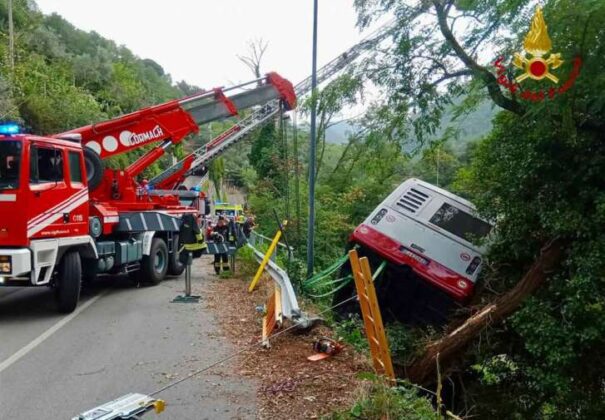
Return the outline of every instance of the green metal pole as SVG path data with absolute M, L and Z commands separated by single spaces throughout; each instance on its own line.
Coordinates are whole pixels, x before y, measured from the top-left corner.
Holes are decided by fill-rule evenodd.
M 313 276 L 314 260 L 314 242 L 315 208 L 315 172 L 316 150 L 316 104 L 317 70 L 317 33 L 318 11 L 318 0 L 314 0 L 313 23 L 312 67 L 312 80 L 311 89 L 313 101 L 312 105 L 310 121 L 311 126 L 309 154 L 309 215 L 308 226 L 307 249 L 307 277 Z

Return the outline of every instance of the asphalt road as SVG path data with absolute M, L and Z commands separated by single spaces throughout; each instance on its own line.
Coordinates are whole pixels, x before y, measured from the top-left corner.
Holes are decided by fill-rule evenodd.
M 196 263 L 193 272 L 193 293 L 202 295 L 201 303 L 194 304 L 171 303 L 172 299 L 183 292 L 184 278 L 166 280 L 158 286 L 137 288 L 119 279 L 104 279 L 84 292 L 78 309 L 71 315 L 59 315 L 55 312 L 52 292 L 46 288 L 36 289 L 0 288 L 0 419 L 70 419 L 82 412 L 131 392 L 149 394 L 167 384 L 230 354 L 235 350 L 219 332 L 214 319 L 204 308 L 205 279 L 209 261 L 207 257 Z M 228 362 L 157 395 L 167 402 L 166 411 L 160 415 L 148 414 L 143 418 L 174 419 L 241 419 L 256 418 L 255 383 L 237 376 Z

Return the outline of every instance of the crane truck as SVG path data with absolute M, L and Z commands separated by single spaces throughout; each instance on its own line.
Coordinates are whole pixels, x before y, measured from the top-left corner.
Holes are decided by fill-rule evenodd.
M 292 84 L 276 73 L 269 73 L 265 77 L 225 89 L 220 88 L 153 106 L 107 121 L 48 136 L 40 136 L 22 132 L 15 123 L 0 124 L 0 286 L 49 286 L 54 290 L 59 311 L 70 312 L 77 308 L 82 280 L 100 273 L 125 273 L 157 285 L 167 274 L 178 275 L 185 269 L 178 257 L 178 234 L 182 215 L 199 212 L 194 203 L 200 194 L 192 191 L 167 191 L 148 189 L 137 182 L 137 176 L 166 153 L 171 146 L 182 142 L 187 135 L 198 132 L 200 125 L 234 116 L 241 110 L 274 101 L 280 102 L 287 110 L 296 106 L 296 97 Z M 140 149 L 146 152 L 124 169 L 105 168 L 109 157 Z

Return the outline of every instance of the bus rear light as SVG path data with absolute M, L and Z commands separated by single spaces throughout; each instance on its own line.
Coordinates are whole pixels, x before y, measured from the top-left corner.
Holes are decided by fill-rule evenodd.
M 466 270 L 466 273 L 470 275 L 472 275 L 477 269 L 481 262 L 481 258 L 477 256 L 478 257 L 473 258 L 472 262 L 469 265 Z

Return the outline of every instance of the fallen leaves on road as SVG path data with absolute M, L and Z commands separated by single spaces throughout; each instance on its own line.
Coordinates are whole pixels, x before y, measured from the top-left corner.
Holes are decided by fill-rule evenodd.
M 325 326 L 319 326 L 307 334 L 287 333 L 271 340 L 271 349 L 264 349 L 258 346 L 238 358 L 238 366 L 233 368 L 233 373 L 259 381 L 257 392 L 258 408 L 257 419 L 279 418 L 300 419 L 319 418 L 334 411 L 350 407 L 359 391 L 362 382 L 357 376 L 358 372 L 371 370 L 365 358 L 357 354 L 348 345 L 338 355 L 319 362 L 309 362 L 306 357 L 313 354 L 313 343 L 320 337 L 333 335 L 330 329 Z M 260 341 L 261 335 L 261 318 L 255 308 L 265 302 L 273 286 L 267 278 L 262 279 L 258 290 L 251 294 L 247 292 L 247 282 L 241 279 L 220 279 L 208 271 L 208 275 L 204 276 L 209 293 L 204 297 L 208 307 L 215 315 L 222 331 L 234 344 L 238 350 Z

